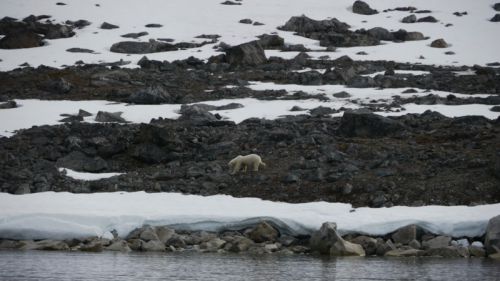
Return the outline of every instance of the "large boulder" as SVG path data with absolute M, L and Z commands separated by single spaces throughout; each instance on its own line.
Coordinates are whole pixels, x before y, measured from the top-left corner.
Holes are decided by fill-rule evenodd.
M 29 48 L 38 47 L 43 45 L 42 37 L 36 33 L 32 31 L 20 31 L 22 32 L 12 33 L 7 35 L 0 40 L 0 49 L 8 49 Z
M 262 34 L 264 35 L 258 36 L 259 40 L 258 41 L 263 48 L 266 49 L 279 49 L 283 48 L 284 44 L 284 40 L 281 36 L 276 35 Z
M 110 51 L 116 53 L 139 54 L 145 54 L 150 53 L 170 51 L 174 51 L 178 49 L 177 47 L 171 44 L 154 40 L 155 39 L 151 39 L 151 40 L 147 42 L 125 41 L 116 43 L 111 46 Z
M 359 1 L 355 1 L 352 7 L 353 14 L 354 13 L 365 15 L 371 15 L 376 14 L 379 12 L 376 10 L 371 8 L 366 2 L 361 1 L 357 0 Z
M 110 243 L 112 244 L 108 246 L 104 249 L 110 251 L 116 251 L 127 252 L 131 251 L 131 249 L 128 245 L 128 243 L 124 240 L 117 240 Z
M 253 240 L 253 241 L 258 243 L 271 241 L 272 242 L 276 241 L 279 235 L 279 232 L 267 222 L 263 221 L 256 226 L 248 233 L 248 237 Z
M 346 111 L 342 117 L 340 126 L 338 130 L 342 135 L 349 137 L 381 137 L 402 131 L 406 128 L 401 122 L 385 117 L 381 116 L 362 110 L 358 110 L 354 111 Z
M 185 121 L 196 122 L 201 123 L 217 121 L 218 119 L 213 114 L 209 112 L 207 108 L 202 105 L 195 104 L 193 105 L 182 105 L 180 111 L 181 116 L 178 120 Z
M 380 27 L 375 27 L 368 30 L 367 33 L 371 36 L 378 39 L 379 40 L 390 41 L 394 40 L 394 35 L 388 30 L 384 28 Z
M 300 35 L 304 36 L 306 34 L 316 33 L 331 32 L 343 33 L 348 31 L 349 25 L 334 18 L 332 19 L 316 21 L 303 15 L 301 16 L 295 16 L 291 18 L 282 26 L 279 29 L 286 31 L 292 31 L 296 32 Z
M 130 95 L 127 100 L 129 103 L 142 104 L 156 104 L 167 103 L 171 101 L 171 95 L 167 91 L 167 90 L 160 86 L 152 86 L 145 89 L 142 89 Z
M 228 63 L 235 65 L 253 65 L 253 66 L 265 63 L 268 61 L 265 55 L 264 50 L 258 41 L 252 41 L 247 43 L 246 43 L 229 48 L 226 51 L 226 59 Z
M 425 249 L 432 249 L 445 248 L 449 246 L 452 239 L 448 236 L 438 236 L 429 240 L 425 241 L 422 242 L 422 247 Z
M 500 253 L 500 215 L 499 215 L 489 220 L 486 231 L 485 242 L 485 246 L 487 254 L 491 254 Z
M 147 242 L 142 244 L 142 249 L 143 251 L 158 252 L 165 251 L 166 247 L 165 246 L 161 241 L 155 240 L 151 240 Z
M 400 228 L 393 233 L 391 237 L 392 239 L 395 243 L 408 244 L 412 241 L 415 240 L 419 241 L 422 235 L 423 231 L 421 228 L 414 224 L 403 227 L 401 228 Z
M 356 244 L 346 241 L 337 233 L 336 229 L 337 227 L 335 223 L 329 222 L 325 222 L 318 231 L 314 232 L 311 237 L 309 242 L 311 250 L 325 255 L 327 254 L 333 256 L 365 256 L 365 252 L 361 245 Z
M 434 48 L 446 48 L 448 47 L 448 43 L 443 39 L 437 39 L 433 41 L 430 46 Z

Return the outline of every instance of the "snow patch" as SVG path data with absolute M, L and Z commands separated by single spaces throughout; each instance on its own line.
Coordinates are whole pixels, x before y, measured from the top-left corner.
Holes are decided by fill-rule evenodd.
M 79 172 L 66 168 L 59 168 L 58 171 L 68 177 L 78 180 L 90 181 L 94 181 L 98 180 L 112 177 L 117 176 L 124 174 L 125 173 L 95 173 Z
M 483 205 L 471 207 L 465 206 L 441 206 L 374 208 L 363 208 L 353 209 L 351 204 L 318 202 L 296 204 L 268 201 L 255 198 L 236 198 L 224 195 L 204 196 L 169 193 L 122 192 L 83 194 L 44 192 L 35 194 L 15 195 L 0 192 L 0 238 L 23 239 L 64 239 L 93 236 L 109 236 L 108 232 L 116 230 L 120 237 L 124 237 L 135 228 L 145 224 L 177 226 L 194 230 L 214 230 L 242 228 L 263 219 L 268 219 L 287 233 L 296 234 L 309 234 L 320 227 L 323 222 L 336 222 L 341 233 L 360 233 L 372 235 L 384 235 L 410 224 L 416 224 L 435 234 L 448 235 L 455 237 L 477 237 L 483 235 L 489 219 L 497 215 L 500 210 L 500 204 Z

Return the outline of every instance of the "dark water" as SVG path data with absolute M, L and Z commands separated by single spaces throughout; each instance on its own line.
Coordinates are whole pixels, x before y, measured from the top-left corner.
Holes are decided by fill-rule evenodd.
M 282 256 L 272 255 L 262 256 L 186 253 L 143 254 L 139 253 L 116 253 L 44 252 L 0 251 L 0 280 L 14 281 L 19 280 L 205 280 L 356 280 L 500 280 L 500 262 L 484 259 L 396 258 L 392 259 L 376 258 L 350 258 L 324 259 L 306 256 Z

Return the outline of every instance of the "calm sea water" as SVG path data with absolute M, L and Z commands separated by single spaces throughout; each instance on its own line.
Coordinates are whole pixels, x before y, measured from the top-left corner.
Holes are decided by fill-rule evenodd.
M 500 280 L 500 262 L 484 259 L 392 258 L 331 258 L 327 259 L 305 256 L 279 256 L 275 255 L 257 256 L 221 254 L 179 253 L 164 253 L 158 254 L 128 253 L 130 254 L 108 252 L 100 253 L 21 251 L 0 251 L 0 280 L 14 281 L 19 280 L 137 280 L 273 280 L 451 280 L 455 281 L 466 280 Z

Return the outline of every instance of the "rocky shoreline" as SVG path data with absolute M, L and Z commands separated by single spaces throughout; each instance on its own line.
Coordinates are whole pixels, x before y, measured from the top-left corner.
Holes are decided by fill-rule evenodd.
M 311 234 L 294 237 L 280 232 L 276 226 L 270 221 L 263 221 L 253 226 L 244 229 L 215 232 L 182 230 L 166 226 L 153 226 L 147 225 L 137 228 L 124 237 L 118 237 L 114 230 L 103 237 L 90 237 L 81 239 L 55 240 L 16 240 L 0 239 L 0 250 L 31 250 L 96 252 L 111 251 L 128 252 L 132 251 L 141 252 L 175 252 L 190 251 L 204 253 L 233 253 L 257 255 L 271 254 L 286 255 L 303 254 L 307 255 L 348 256 L 420 257 L 467 258 L 488 258 L 500 260 L 500 255 L 498 251 L 500 244 L 500 216 L 490 219 L 484 236 L 471 238 L 463 237 L 455 237 L 433 234 L 416 225 L 409 225 L 401 228 L 392 233 L 382 236 L 374 236 L 351 234 L 341 236 L 337 231 L 335 223 L 327 222 L 322 225 L 320 229 Z

